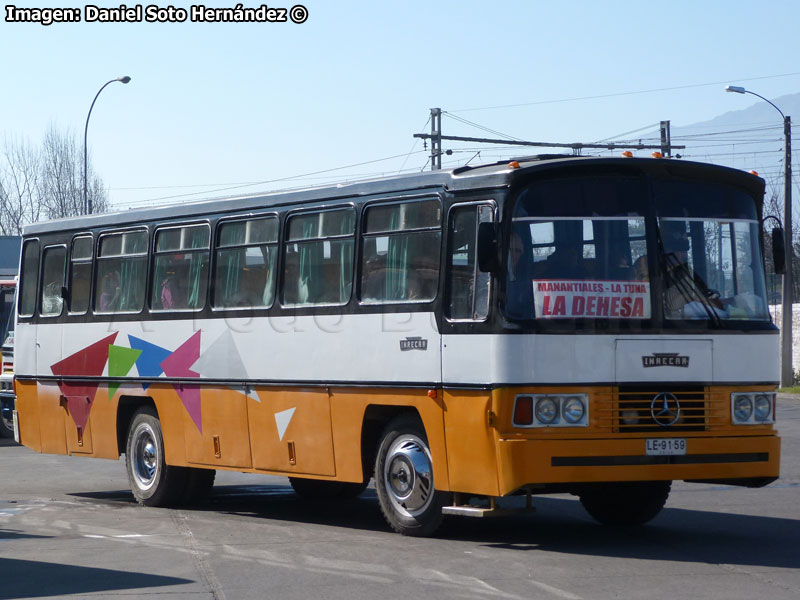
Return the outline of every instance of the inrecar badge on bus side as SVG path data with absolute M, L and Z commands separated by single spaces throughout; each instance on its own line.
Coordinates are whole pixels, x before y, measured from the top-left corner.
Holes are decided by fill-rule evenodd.
M 428 340 L 423 338 L 420 336 L 415 336 L 411 337 L 406 337 L 406 339 L 400 341 L 400 347 L 401 351 L 407 351 L 414 350 L 427 351 Z

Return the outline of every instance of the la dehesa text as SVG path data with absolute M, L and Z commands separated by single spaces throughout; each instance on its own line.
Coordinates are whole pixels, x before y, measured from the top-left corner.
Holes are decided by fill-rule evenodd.
M 649 282 L 562 280 L 550 280 L 532 280 L 535 310 L 537 318 L 597 318 L 620 319 L 650 319 L 650 289 Z

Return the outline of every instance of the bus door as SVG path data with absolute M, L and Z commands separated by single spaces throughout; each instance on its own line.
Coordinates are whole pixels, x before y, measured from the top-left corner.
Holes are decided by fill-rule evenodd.
M 493 367 L 489 342 L 477 343 L 470 331 L 487 320 L 489 315 L 491 282 L 490 273 L 480 271 L 478 264 L 478 230 L 481 223 L 494 222 L 495 206 L 492 202 L 456 204 L 449 210 L 446 265 L 447 293 L 444 304 L 444 315 L 448 323 L 448 329 L 458 333 L 443 335 L 442 352 L 442 379 L 445 385 L 461 386 L 465 382 L 481 382 Z M 494 441 L 484 422 L 491 409 L 491 393 L 482 389 L 467 390 L 455 388 L 445 389 L 444 399 L 447 406 L 458 406 L 459 410 L 445 410 L 445 427 L 449 461 L 449 476 L 452 489 L 466 489 L 477 484 L 483 493 L 495 494 L 497 482 Z
M 74 352 L 74 346 L 69 344 L 69 338 L 64 336 L 65 326 L 58 321 L 67 311 L 65 299 L 67 249 L 65 245 L 44 246 L 42 253 L 40 281 L 37 303 L 39 315 L 39 324 L 37 328 L 37 375 L 72 375 L 80 373 L 80 369 L 71 362 L 61 361 Z M 63 421 L 60 425 L 62 431 L 60 437 L 56 431 L 59 426 L 56 422 L 47 425 L 54 431 L 42 432 L 42 438 L 51 437 L 66 446 L 67 453 L 92 453 L 91 436 L 88 425 L 88 417 L 92 399 L 92 391 L 80 385 L 47 382 L 39 385 L 45 388 L 44 393 L 40 393 L 40 402 L 60 404 Z

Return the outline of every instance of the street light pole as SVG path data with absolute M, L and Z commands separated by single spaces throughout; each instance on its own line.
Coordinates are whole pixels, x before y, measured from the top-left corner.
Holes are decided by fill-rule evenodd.
M 792 232 L 792 183 L 791 160 L 791 117 L 786 115 L 772 102 L 763 96 L 739 86 L 727 86 L 725 91 L 743 94 L 751 94 L 767 102 L 780 113 L 783 119 L 785 143 L 784 162 L 784 244 L 786 251 L 786 268 L 782 281 L 781 355 L 781 386 L 786 387 L 793 385 L 792 337 L 793 261 Z
M 128 76 L 123 76 L 109 81 L 102 86 L 95 96 L 88 113 L 85 126 L 84 139 L 84 158 L 83 181 L 83 204 L 84 214 L 88 214 L 92 213 L 92 207 L 91 202 L 88 197 L 87 176 L 87 159 L 88 137 L 88 126 L 90 117 L 95 103 L 101 92 L 110 84 L 114 82 L 119 82 L 126 84 L 132 79 Z

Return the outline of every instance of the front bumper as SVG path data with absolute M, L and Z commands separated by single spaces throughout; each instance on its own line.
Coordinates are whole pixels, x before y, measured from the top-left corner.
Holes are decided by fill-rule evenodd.
M 763 436 L 711 437 L 686 437 L 687 454 L 678 456 L 647 456 L 645 450 L 646 438 L 575 440 L 534 440 L 502 438 L 497 442 L 500 491 L 502 496 L 528 486 L 619 481 L 692 480 L 699 481 L 769 480 L 779 477 L 780 451 L 780 438 L 775 435 Z

